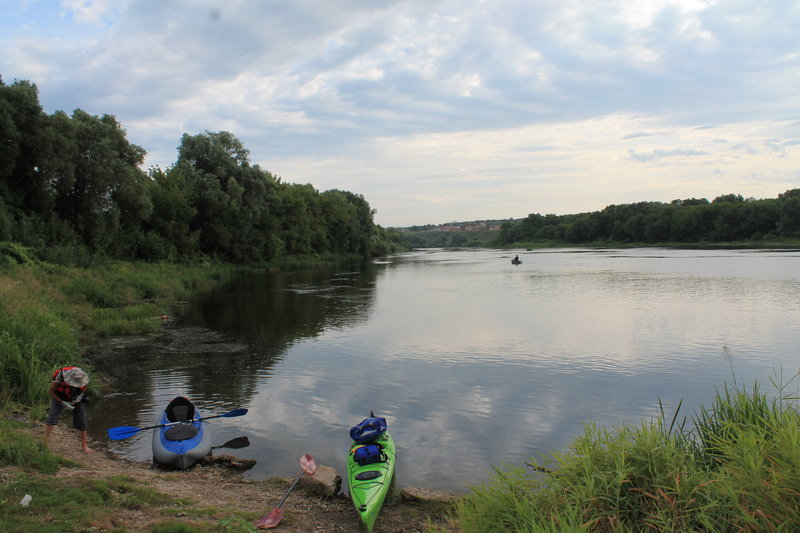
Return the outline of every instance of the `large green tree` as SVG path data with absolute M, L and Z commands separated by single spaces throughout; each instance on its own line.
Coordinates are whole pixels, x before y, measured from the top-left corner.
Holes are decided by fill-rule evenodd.
M 277 203 L 277 181 L 270 173 L 249 162 L 249 152 L 235 136 L 228 132 L 206 132 L 193 136 L 186 134 L 182 137 L 177 164 L 187 181 L 196 213 L 191 228 L 199 232 L 199 246 L 203 253 L 236 261 L 248 261 L 268 259 L 274 256 L 276 245 L 273 233 L 277 224 L 273 219 L 272 211 Z
M 63 141 L 63 152 L 54 165 L 52 182 L 57 192 L 56 209 L 62 219 L 69 222 L 87 245 L 94 251 L 105 251 L 114 255 L 129 252 L 129 247 L 136 241 L 141 221 L 150 215 L 152 205 L 146 193 L 146 175 L 139 168 L 144 159 L 145 151 L 127 140 L 125 131 L 112 115 L 97 117 L 78 109 L 73 112 L 70 121 L 66 121 L 57 113 L 55 126 Z
M 50 210 L 52 203 L 52 196 L 46 177 L 40 170 L 47 117 L 44 113 L 38 99 L 38 90 L 35 84 L 25 81 L 16 81 L 10 85 L 5 85 L 0 79 L 0 194 L 9 209 L 23 215 Z

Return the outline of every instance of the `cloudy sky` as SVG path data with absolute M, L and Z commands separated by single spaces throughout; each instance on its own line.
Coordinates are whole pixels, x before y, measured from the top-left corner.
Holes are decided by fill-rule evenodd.
M 766 199 L 800 185 L 800 1 L 791 0 L 0 0 L 0 72 L 6 84 L 18 79 L 36 82 L 46 113 L 82 109 L 94 115 L 114 114 L 127 131 L 128 139 L 148 151 L 145 167 L 172 165 L 182 135 L 227 130 L 250 150 L 250 159 L 288 182 L 313 184 L 320 191 L 335 188 L 362 194 L 377 212 L 376 223 L 391 226 L 595 211 L 611 204 L 736 194 Z

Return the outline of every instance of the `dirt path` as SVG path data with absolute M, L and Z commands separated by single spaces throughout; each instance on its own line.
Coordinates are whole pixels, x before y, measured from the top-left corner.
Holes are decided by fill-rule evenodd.
M 62 467 L 55 476 L 61 478 L 81 477 L 104 478 L 110 475 L 127 475 L 148 485 L 159 492 L 190 501 L 190 508 L 207 508 L 219 510 L 224 514 L 250 512 L 256 517 L 266 514 L 275 507 L 288 488 L 290 480 L 276 478 L 265 481 L 244 480 L 240 472 L 220 465 L 196 466 L 186 471 L 166 471 L 147 463 L 129 461 L 114 455 L 97 442 L 90 443 L 96 453 L 86 454 L 79 449 L 77 433 L 62 424 L 54 429 L 49 449 L 59 455 L 79 463 L 80 467 Z M 307 494 L 298 488 L 292 493 L 283 506 L 284 518 L 275 530 L 286 533 L 329 532 L 353 532 L 364 531 L 349 499 L 343 496 L 328 498 Z M 373 533 L 402 533 L 425 532 L 429 523 L 434 523 L 443 531 L 457 531 L 446 522 L 446 512 L 455 496 L 447 494 L 415 489 L 405 489 L 401 503 L 383 506 Z M 146 511 L 131 509 L 120 509 L 108 523 L 91 524 L 99 530 L 121 528 L 132 531 L 147 531 L 152 525 L 166 518 L 156 513 L 149 516 Z M 44 429 L 40 424 L 29 431 L 40 437 Z M 187 513 L 185 517 L 177 516 L 176 520 L 196 518 L 197 512 Z M 216 518 L 212 515 L 207 519 L 213 522 Z

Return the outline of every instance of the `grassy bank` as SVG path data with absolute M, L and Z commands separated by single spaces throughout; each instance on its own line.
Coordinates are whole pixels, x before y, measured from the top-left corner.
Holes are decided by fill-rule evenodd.
M 718 392 L 712 406 L 695 413 L 689 428 L 660 419 L 637 426 L 622 426 L 609 430 L 588 424 L 566 452 L 554 454 L 544 462 L 498 470 L 492 482 L 475 489 L 458 507 L 456 516 L 464 532 L 551 532 L 584 531 L 590 532 L 691 531 L 796 531 L 800 525 L 800 418 L 794 399 L 770 399 L 756 387 L 748 392 L 727 388 Z
M 106 522 L 117 513 L 133 510 L 158 516 L 188 512 L 191 505 L 157 492 L 141 481 L 123 476 L 96 476 L 67 480 L 52 476 L 61 468 L 76 465 L 54 454 L 37 438 L 30 434 L 30 420 L 42 420 L 49 402 L 47 392 L 53 371 L 61 366 L 78 365 L 92 373 L 91 363 L 82 356 L 81 347 L 97 336 L 139 334 L 159 331 L 163 326 L 161 316 L 170 314 L 173 305 L 218 282 L 243 267 L 226 264 L 193 264 L 105 262 L 89 269 L 57 265 L 36 260 L 25 248 L 15 244 L 0 242 L 0 469 L 0 531 L 87 531 L 93 524 Z M 243 518 L 233 515 L 220 520 L 207 520 L 200 525 L 173 522 L 166 518 L 151 530 L 166 533 L 211 531 L 230 532 L 253 531 L 252 517 Z M 328 263 L 329 259 L 293 257 L 281 264 L 263 265 L 259 268 L 288 268 Z M 98 380 L 90 382 L 90 393 L 100 395 Z M 32 503 L 26 507 L 19 503 L 25 494 L 32 496 Z
M 229 265 L 180 265 L 164 263 L 140 263 L 108 262 L 90 269 L 63 266 L 35 261 L 23 247 L 7 246 L 0 249 L 0 407 L 3 411 L 26 410 L 40 416 L 48 397 L 46 393 L 53 370 L 66 365 L 79 365 L 90 369 L 90 364 L 81 357 L 81 345 L 96 335 L 136 334 L 157 331 L 162 327 L 160 316 L 169 313 L 171 305 L 205 286 L 215 283 L 234 269 Z
M 169 315 L 174 304 L 246 267 L 221 263 L 205 263 L 189 264 L 107 261 L 90 268 L 63 266 L 36 260 L 23 246 L 0 241 L 0 411 L 21 410 L 43 415 L 44 407 L 49 401 L 46 393 L 53 370 L 65 365 L 77 365 L 91 371 L 91 363 L 81 356 L 81 347 L 96 336 L 129 335 L 157 332 L 162 328 L 162 316 Z M 356 257 L 329 256 L 292 256 L 275 263 L 259 265 L 260 269 L 286 269 L 328 265 Z M 97 396 L 97 381 L 90 383 L 90 392 Z

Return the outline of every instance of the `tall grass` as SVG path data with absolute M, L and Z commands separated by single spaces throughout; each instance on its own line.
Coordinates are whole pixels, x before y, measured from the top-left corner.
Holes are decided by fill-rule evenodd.
M 67 320 L 60 303 L 61 298 L 58 292 L 32 275 L 31 268 L 17 267 L 7 274 L 0 276 L 0 405 L 11 403 L 31 406 L 43 403 L 47 397 L 46 392 L 53 367 L 58 360 L 66 364 L 75 360 L 79 344 L 74 324 Z
M 37 409 L 41 414 L 48 398 L 46 393 L 53 370 L 66 365 L 79 365 L 91 371 L 89 363 L 80 357 L 79 346 L 95 335 L 127 335 L 158 331 L 162 326 L 161 315 L 167 314 L 173 302 L 184 299 L 197 290 L 216 282 L 233 269 L 230 265 L 188 265 L 111 262 L 88 269 L 44 263 L 29 259 L 25 261 L 10 261 L 0 264 L 0 409 L 19 408 Z M 11 251 L 25 252 L 15 247 Z
M 770 400 L 755 385 L 750 393 L 726 387 L 718 392 L 711 407 L 699 411 L 693 418 L 693 428 L 668 426 L 663 418 L 608 430 L 588 423 L 566 452 L 551 454 L 545 467 L 532 461 L 533 470 L 510 466 L 497 471 L 492 481 L 475 489 L 457 508 L 456 517 L 465 532 L 519 532 L 572 531 L 613 532 L 666 531 L 793 531 L 800 528 L 800 417 L 796 408 L 788 403 Z

